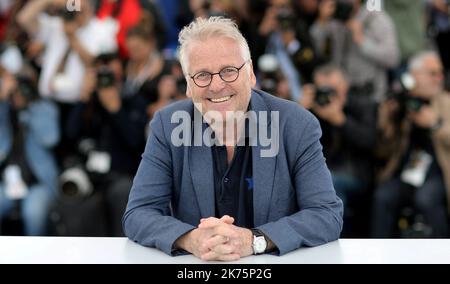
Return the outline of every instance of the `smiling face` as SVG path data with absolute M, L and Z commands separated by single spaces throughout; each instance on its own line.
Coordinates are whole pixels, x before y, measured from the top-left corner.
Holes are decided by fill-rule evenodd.
M 216 111 L 221 113 L 223 120 L 228 111 L 234 112 L 239 111 L 245 112 L 249 104 L 251 93 L 251 88 L 255 86 L 256 82 L 252 64 L 249 58 L 244 58 L 242 50 L 237 42 L 229 38 L 223 37 L 215 37 L 202 41 L 194 41 L 189 47 L 187 54 L 188 61 L 187 90 L 187 96 L 192 99 L 196 107 L 204 114 L 209 111 Z M 238 78 L 235 82 L 228 83 L 222 80 L 218 74 L 213 76 L 210 86 L 202 88 L 196 85 L 191 77 L 199 72 L 204 71 L 212 73 L 218 73 L 226 67 L 239 67 L 243 65 L 242 69 L 240 69 Z

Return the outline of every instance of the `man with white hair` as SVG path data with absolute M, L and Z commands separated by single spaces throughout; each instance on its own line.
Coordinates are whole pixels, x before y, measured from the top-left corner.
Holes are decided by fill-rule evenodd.
M 380 107 L 379 127 L 383 135 L 380 141 L 381 150 L 388 158 L 385 166 L 380 175 L 381 183 L 374 196 L 373 237 L 395 237 L 395 226 L 400 208 L 411 199 L 418 213 L 423 215 L 425 223 L 431 227 L 430 237 L 448 237 L 448 211 L 450 200 L 450 96 L 443 91 L 443 67 L 438 55 L 434 52 L 427 51 L 419 54 L 412 58 L 409 65 L 410 78 L 403 81 L 409 92 L 396 101 L 388 101 Z M 397 122 L 399 116 L 404 118 Z
M 317 119 L 298 104 L 277 98 L 261 91 L 252 89 L 256 83 L 249 49 L 246 41 L 233 21 L 218 16 L 207 19 L 198 18 L 180 33 L 180 60 L 187 83 L 187 96 L 192 99 L 172 104 L 156 113 L 151 123 L 151 131 L 143 157 L 133 184 L 123 222 L 125 234 L 131 239 L 145 246 L 155 247 L 172 256 L 188 252 L 204 260 L 219 260 L 228 261 L 255 254 L 274 252 L 282 255 L 301 246 L 317 246 L 337 239 L 342 229 L 342 203 L 335 193 L 329 171 L 326 166 L 319 139 L 321 132 Z M 269 145 L 277 145 L 267 151 L 267 144 L 262 142 L 270 132 Z M 238 113 L 244 114 L 255 119 L 240 119 Z

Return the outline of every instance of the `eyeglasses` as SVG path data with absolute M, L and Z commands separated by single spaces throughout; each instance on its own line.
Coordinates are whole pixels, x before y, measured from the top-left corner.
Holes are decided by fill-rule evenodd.
M 438 77 L 443 76 L 444 71 L 441 69 L 432 69 L 430 70 L 423 70 L 422 73 L 426 74 L 432 77 Z
M 231 83 L 237 80 L 239 76 L 239 72 L 249 60 L 246 60 L 240 67 L 236 67 L 230 66 L 224 68 L 218 72 L 217 73 L 213 73 L 205 71 L 201 71 L 197 73 L 192 76 L 190 76 L 191 78 L 198 87 L 203 88 L 207 87 L 211 84 L 213 76 L 215 75 L 219 75 L 219 76 L 224 82 Z

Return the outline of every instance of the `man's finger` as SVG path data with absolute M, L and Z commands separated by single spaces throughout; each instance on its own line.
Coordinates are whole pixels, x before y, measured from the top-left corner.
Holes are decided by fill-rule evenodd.
M 223 255 L 222 254 L 219 258 L 220 261 L 236 261 L 240 259 L 240 255 L 235 253 L 231 254 Z
M 233 224 L 234 222 L 234 218 L 228 215 L 224 215 L 221 219 L 220 217 L 220 220 L 228 224 Z
M 199 228 L 204 228 L 202 229 L 211 228 L 220 225 L 223 223 L 229 224 L 233 224 L 234 222 L 234 218 L 227 215 L 224 215 L 223 217 L 219 219 L 214 217 L 204 218 L 203 217 L 200 221 Z
M 215 246 L 227 243 L 229 240 L 229 238 L 224 236 L 218 235 L 216 235 L 205 241 L 205 246 L 210 249 L 214 248 Z
M 222 225 L 225 223 L 219 219 L 211 217 L 212 218 L 208 218 L 202 221 L 201 222 L 198 227 L 204 229 L 212 228 L 217 226 Z
M 234 229 L 232 225 L 229 225 L 225 224 L 223 225 L 214 227 L 213 230 L 213 235 L 221 235 L 225 237 L 228 237 L 231 241 L 231 239 L 235 239 L 239 237 L 239 236 L 238 232 Z
M 211 249 L 211 250 L 215 252 L 219 255 L 225 255 L 230 254 L 235 252 L 235 247 L 229 244 L 220 244 L 222 245 L 218 245 Z
M 200 219 L 200 224 L 206 222 L 217 220 L 219 220 L 218 218 L 212 217 L 207 217 L 209 218 L 204 218 Z
M 234 261 L 240 259 L 240 255 L 235 253 L 231 254 L 224 255 L 220 255 L 213 251 L 211 251 L 207 253 L 202 255 L 201 258 L 202 260 L 209 261 L 217 260 L 222 261 Z

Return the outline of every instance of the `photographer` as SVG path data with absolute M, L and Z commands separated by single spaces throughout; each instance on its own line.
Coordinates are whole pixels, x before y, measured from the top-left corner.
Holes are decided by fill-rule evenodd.
M 120 219 L 126 204 L 131 184 L 132 175 L 136 172 L 145 143 L 145 128 L 147 120 L 146 111 L 146 99 L 138 94 L 131 96 L 123 97 L 122 88 L 124 77 L 122 64 L 117 54 L 105 54 L 98 57 L 95 61 L 94 67 L 87 72 L 83 86 L 81 100 L 70 113 L 66 127 L 67 136 L 81 146 L 84 150 L 82 162 L 97 191 L 105 195 L 106 205 L 110 219 L 110 235 L 118 236 L 123 235 L 120 223 Z M 92 141 L 89 147 L 82 141 Z
M 318 59 L 310 36 L 306 24 L 299 19 L 290 1 L 285 0 L 283 1 L 270 1 L 270 5 L 266 10 L 264 17 L 259 27 L 259 34 L 263 40 L 263 45 L 267 46 L 266 53 L 272 54 L 277 57 L 282 75 L 286 78 L 289 85 L 291 99 L 296 100 L 301 96 L 301 84 L 311 82 L 313 69 L 318 63 Z
M 308 85 L 304 86 L 304 95 L 300 103 L 315 114 L 321 124 L 323 132 L 321 142 L 324 148 L 324 154 L 331 172 L 335 189 L 339 197 L 343 200 L 345 208 L 348 209 L 351 202 L 355 197 L 364 194 L 372 179 L 371 156 L 367 155 L 375 144 L 376 126 L 376 111 L 375 104 L 363 97 L 349 93 L 349 85 L 343 73 L 338 67 L 331 65 L 326 65 L 316 69 L 314 76 L 314 86 Z M 344 211 L 348 213 L 349 209 Z
M 115 50 L 117 46 L 115 37 L 118 29 L 117 23 L 112 19 L 99 20 L 94 17 L 94 0 L 79 0 L 80 6 L 80 11 L 68 11 L 66 0 L 34 0 L 27 3 L 17 16 L 18 23 L 24 28 L 35 43 L 40 43 L 43 47 L 41 66 L 41 72 L 39 78 L 39 92 L 42 97 L 53 99 L 58 105 L 61 116 L 61 129 L 66 123 L 68 114 L 74 105 L 80 98 L 81 92 L 80 88 L 86 69 L 90 66 L 97 55 Z M 71 148 L 74 143 L 63 134 L 56 150 L 59 163 L 75 149 Z
M 399 52 L 395 30 L 392 20 L 385 12 L 371 12 L 367 10 L 362 0 L 321 0 L 319 7 L 319 16 L 311 30 L 314 43 L 320 56 L 340 66 L 349 76 L 350 83 L 353 93 L 367 96 L 379 102 L 386 96 L 387 88 L 387 70 L 396 67 L 399 62 Z
M 54 98 L 57 102 L 74 103 L 79 99 L 80 92 L 79 87 L 82 81 L 85 68 L 91 64 L 96 55 L 116 48 L 115 35 L 117 31 L 117 26 L 113 20 L 100 21 L 94 17 L 92 0 L 80 0 L 81 6 L 80 11 L 67 11 L 66 0 L 38 0 L 29 2 L 18 15 L 18 22 L 28 32 L 30 36 L 45 44 L 46 49 L 43 55 L 42 68 L 39 85 L 41 96 Z
M 24 234 L 37 236 L 47 234 L 47 220 L 50 205 L 56 194 L 56 187 L 58 171 L 51 148 L 59 142 L 58 113 L 57 108 L 50 102 L 39 98 L 35 81 L 28 77 L 15 77 L 4 70 L 1 79 L 0 104 L 0 219 L 4 218 L 14 209 L 19 208 L 24 224 Z
M 406 204 L 411 203 L 419 213 L 423 215 L 425 223 L 431 227 L 431 237 L 448 237 L 448 215 L 447 206 L 450 186 L 450 118 L 449 114 L 450 104 L 450 98 L 443 90 L 443 66 L 436 52 L 422 52 L 411 59 L 409 66 L 410 78 L 409 86 L 404 95 L 387 101 L 380 106 L 378 127 L 380 135 L 378 151 L 378 157 L 384 160 L 384 165 L 379 174 L 380 184 L 375 194 L 373 218 L 373 237 L 393 237 L 396 232 L 396 223 L 400 208 Z

